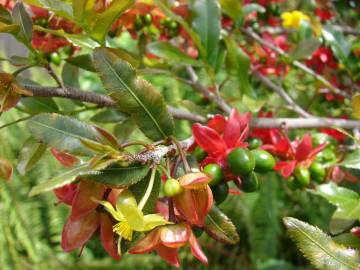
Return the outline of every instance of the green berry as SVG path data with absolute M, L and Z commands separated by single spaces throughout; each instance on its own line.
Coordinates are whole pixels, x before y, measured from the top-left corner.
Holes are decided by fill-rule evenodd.
M 255 159 L 255 171 L 260 172 L 267 172 L 273 170 L 274 166 L 275 166 L 276 162 L 273 156 L 268 152 L 264 150 L 258 149 L 251 151 Z
M 249 149 L 251 150 L 259 148 L 262 144 L 262 141 L 260 139 L 256 138 L 253 138 L 249 140 Z
M 227 183 L 221 183 L 215 186 L 211 187 L 213 195 L 213 197 L 217 205 L 219 205 L 227 198 L 228 194 L 229 188 Z
M 204 167 L 203 172 L 210 176 L 212 178 L 210 182 L 209 183 L 210 186 L 214 186 L 220 183 L 222 178 L 222 170 L 220 166 L 216 164 L 209 164 Z
M 167 180 L 166 181 L 164 185 L 164 192 L 165 196 L 170 197 L 176 196 L 182 192 L 182 188 L 179 182 L 176 180 L 172 178 L 171 178 Z
M 248 175 L 250 173 L 254 170 L 255 166 L 255 159 L 252 153 L 248 150 L 244 148 L 236 148 L 230 152 L 227 157 L 227 163 L 230 170 L 232 172 L 237 175 L 242 176 Z
M 241 183 L 241 187 L 244 192 L 248 192 L 248 193 L 256 191 L 259 189 L 259 181 L 257 177 L 256 173 L 253 172 L 248 175 L 244 176 L 241 178 L 242 182 Z

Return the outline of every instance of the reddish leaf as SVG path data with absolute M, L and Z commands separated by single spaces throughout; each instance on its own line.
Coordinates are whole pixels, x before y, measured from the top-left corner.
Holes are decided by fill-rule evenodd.
M 98 213 L 94 211 L 81 219 L 73 221 L 70 217 L 64 227 L 62 234 L 62 239 L 61 246 L 65 252 L 69 252 L 77 248 L 84 246 L 95 232 L 98 226 L 100 221 L 100 217 Z
M 178 254 L 178 250 L 175 248 L 169 248 L 161 245 L 157 247 L 156 250 L 159 256 L 163 259 L 168 263 L 173 266 L 179 268 L 180 264 Z
M 196 143 L 210 155 L 215 156 L 222 155 L 226 150 L 226 145 L 222 138 L 220 136 L 216 131 L 208 127 L 198 124 L 194 124 L 192 128 L 193 133 Z
M 138 241 L 137 241 L 135 245 L 129 249 L 129 253 L 132 254 L 141 254 L 150 252 L 156 248 L 160 243 L 160 229 L 162 228 L 158 228 L 154 230 L 153 230 L 149 233 L 143 238 Z
M 100 213 L 100 236 L 102 244 L 104 248 L 110 256 L 116 260 L 118 260 L 121 258 L 118 253 L 117 250 L 116 243 L 115 239 L 116 235 L 113 231 L 113 223 L 111 218 L 108 214 L 104 213 Z
M 196 238 L 192 232 L 191 233 L 189 240 L 191 251 L 192 253 L 197 259 L 206 264 L 208 264 L 208 260 L 206 256 L 202 250 Z
M 70 183 L 72 184 L 69 184 L 59 188 L 53 190 L 54 193 L 58 199 L 60 203 L 64 203 L 71 206 L 76 193 L 78 188 L 78 184 Z
M 71 214 L 70 219 L 77 220 L 82 218 L 87 215 L 92 211 L 95 210 L 99 203 L 93 202 L 92 198 L 99 200 L 101 200 L 105 191 L 105 187 L 101 184 L 94 182 L 90 181 L 82 180 L 79 185 L 78 190 L 73 200 L 72 206 L 72 210 Z
M 78 159 L 74 156 L 67 153 L 63 151 L 60 151 L 55 148 L 52 148 L 51 151 L 52 155 L 65 167 L 73 167 L 78 161 Z

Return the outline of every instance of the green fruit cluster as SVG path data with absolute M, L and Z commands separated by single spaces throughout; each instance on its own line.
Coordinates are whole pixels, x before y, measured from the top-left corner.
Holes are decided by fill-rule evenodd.
M 241 187 L 244 192 L 253 192 L 259 190 L 259 181 L 256 173 L 265 173 L 273 170 L 276 162 L 273 156 L 269 152 L 259 149 L 262 143 L 257 138 L 250 143 L 252 151 L 245 148 L 234 148 L 227 156 L 227 164 L 230 171 L 235 175 L 241 177 L 242 184 Z M 222 203 L 227 197 L 229 188 L 227 183 L 223 179 L 223 169 L 217 164 L 208 164 L 203 168 L 203 172 L 210 176 L 212 180 L 208 183 L 212 190 L 215 202 L 218 204 Z M 194 151 L 195 157 L 199 163 L 206 157 L 206 153 L 201 148 L 197 147 Z
M 259 181 L 256 173 L 265 173 L 271 171 L 274 167 L 276 162 L 273 156 L 269 152 L 257 148 L 262 144 L 253 140 L 250 144 L 251 148 L 255 148 L 256 149 L 250 150 L 243 148 L 236 148 L 229 153 L 227 157 L 227 163 L 229 168 L 232 173 L 241 177 L 242 183 L 242 190 L 245 192 L 253 192 L 259 189 Z

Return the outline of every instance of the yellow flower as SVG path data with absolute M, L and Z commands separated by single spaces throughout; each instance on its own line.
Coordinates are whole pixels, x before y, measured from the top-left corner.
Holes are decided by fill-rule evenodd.
M 130 241 L 132 240 L 132 236 L 134 231 L 142 232 L 151 230 L 156 227 L 170 223 L 161 216 L 157 214 L 152 214 L 144 215 L 141 209 L 138 205 L 135 198 L 132 193 L 128 190 L 122 191 L 117 200 L 115 209 L 112 204 L 107 201 L 96 201 L 105 207 L 105 208 L 113 217 L 118 223 L 113 226 L 113 231 L 118 234 L 120 238 L 119 241 L 123 238 Z
M 296 10 L 295 11 L 289 12 L 285 12 L 281 14 L 283 28 L 292 28 L 297 29 L 300 27 L 301 23 L 301 21 L 310 21 L 310 17 L 300 11 Z

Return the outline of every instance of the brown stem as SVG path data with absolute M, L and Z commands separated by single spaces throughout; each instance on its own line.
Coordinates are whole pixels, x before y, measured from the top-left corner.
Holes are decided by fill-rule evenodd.
M 168 219 L 169 221 L 174 223 L 176 222 L 176 218 L 175 213 L 173 200 L 172 198 L 168 198 L 168 210 L 169 214 Z

